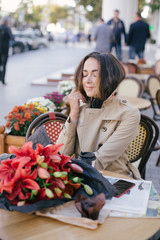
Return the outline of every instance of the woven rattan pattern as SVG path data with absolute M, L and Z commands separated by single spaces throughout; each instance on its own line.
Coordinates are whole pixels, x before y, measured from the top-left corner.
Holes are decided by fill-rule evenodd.
M 139 156 L 141 157 L 141 153 L 144 147 L 146 139 L 147 132 L 145 127 L 141 124 L 139 124 L 139 128 L 138 135 L 132 142 L 130 148 L 128 156 L 130 161 L 133 162 L 134 162 L 133 160 L 137 159 L 138 155 Z

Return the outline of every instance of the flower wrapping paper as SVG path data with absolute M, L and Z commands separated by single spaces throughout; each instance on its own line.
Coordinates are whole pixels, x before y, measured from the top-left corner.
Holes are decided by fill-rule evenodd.
M 69 201 L 71 202 L 68 202 L 58 206 L 40 210 L 35 212 L 35 214 L 40 216 L 47 217 L 60 221 L 65 223 L 70 224 L 81 227 L 89 229 L 96 229 L 98 226 L 98 224 L 103 224 L 106 218 L 109 214 L 109 211 L 104 208 L 103 206 L 99 213 L 99 216 L 97 220 L 93 220 L 85 217 L 81 217 L 81 215 L 80 213 L 75 206 L 75 205 L 74 201 Z
M 78 165 L 82 168 L 83 168 L 83 173 L 81 174 L 76 174 L 80 176 L 78 177 L 83 177 L 84 181 L 82 181 L 86 184 L 89 184 L 93 191 L 93 193 L 92 197 L 93 197 L 101 193 L 105 194 L 106 199 L 108 199 L 115 195 L 117 191 L 115 187 L 114 186 L 110 184 L 108 180 L 102 176 L 102 174 L 98 172 L 99 171 L 82 160 L 72 159 L 72 162 Z M 5 209 L 11 211 L 17 211 L 26 213 L 30 213 L 39 210 L 46 208 L 54 207 L 65 203 L 72 200 L 76 199 L 77 195 L 80 194 L 86 196 L 88 196 L 83 187 L 81 186 L 75 193 L 72 198 L 73 199 L 60 199 L 60 198 L 48 200 L 41 200 L 29 205 L 18 206 L 11 204 L 11 202 L 5 197 L 5 193 L 1 194 L 0 197 L 0 208 Z M 8 158 L 12 157 L 10 156 L 12 155 L 8 154 Z M 3 157 L 2 155 L 1 159 L 2 161 Z M 6 156 L 5 154 L 5 158 L 6 160 Z

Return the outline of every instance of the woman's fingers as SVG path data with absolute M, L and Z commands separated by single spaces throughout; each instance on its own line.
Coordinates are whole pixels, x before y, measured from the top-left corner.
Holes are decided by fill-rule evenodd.
M 69 95 L 69 99 L 73 98 L 72 99 L 82 100 L 82 102 L 86 102 L 86 100 L 83 96 L 78 90 L 74 89 L 73 89 Z

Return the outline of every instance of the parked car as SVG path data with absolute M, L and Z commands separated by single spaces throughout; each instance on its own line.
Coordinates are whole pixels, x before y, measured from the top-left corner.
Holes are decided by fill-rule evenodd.
M 10 46 L 9 53 L 10 55 L 24 52 L 26 50 L 27 46 L 24 42 L 20 41 L 19 41 L 15 39 L 15 40 L 10 41 Z
M 14 32 L 14 36 L 26 42 L 27 46 L 29 50 L 43 48 L 48 47 L 49 44 L 48 41 L 39 30 L 29 29 L 25 29 L 27 30 L 20 31 L 16 31 Z

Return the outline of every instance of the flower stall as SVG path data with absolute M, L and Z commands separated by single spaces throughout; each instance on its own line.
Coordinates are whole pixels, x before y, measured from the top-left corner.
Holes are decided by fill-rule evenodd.
M 64 102 L 63 100 L 64 94 L 60 94 L 59 92 L 50 92 L 52 93 L 47 93 L 44 97 L 45 99 L 49 99 L 55 106 L 55 111 L 57 112 L 62 111 L 62 110 L 64 106 Z
M 63 80 L 58 83 L 58 87 L 57 88 L 59 93 L 64 94 L 62 95 L 66 96 L 71 92 L 74 87 L 75 89 L 75 83 L 73 81 L 69 80 Z
M 7 121 L 5 126 L 1 126 L 0 129 L 0 154 L 4 153 L 8 153 L 9 146 L 13 145 L 14 146 L 18 148 L 20 148 L 25 142 L 25 137 L 29 126 L 34 119 L 40 115 L 49 111 L 54 111 L 55 109 L 55 105 L 48 99 L 46 99 L 42 97 L 38 98 L 34 98 L 29 100 L 23 105 L 18 106 L 14 106 L 12 110 L 7 114 L 9 115 L 5 116 L 6 121 Z

